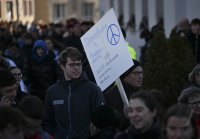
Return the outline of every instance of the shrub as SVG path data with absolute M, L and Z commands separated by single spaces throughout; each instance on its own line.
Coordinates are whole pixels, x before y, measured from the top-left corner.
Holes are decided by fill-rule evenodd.
M 180 37 L 175 34 L 172 34 L 169 39 L 166 38 L 163 32 L 159 31 L 160 32 L 155 33 L 151 41 L 150 46 L 147 51 L 146 55 L 146 59 L 144 65 L 144 82 L 143 87 L 146 89 L 154 89 L 161 90 L 162 94 L 164 102 L 163 103 L 166 109 L 167 108 L 177 102 L 177 98 L 179 95 L 183 87 L 188 81 L 188 75 L 189 73 L 192 69 L 195 63 L 194 62 L 194 57 L 192 53 L 192 51 L 186 39 Z

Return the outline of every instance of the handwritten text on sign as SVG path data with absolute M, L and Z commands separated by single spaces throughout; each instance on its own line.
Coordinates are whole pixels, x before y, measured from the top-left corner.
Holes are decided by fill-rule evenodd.
M 85 34 L 81 37 L 81 40 L 83 44 L 84 48 L 85 51 L 90 64 L 97 83 L 103 91 L 104 90 L 129 68 L 133 65 L 133 63 L 130 56 L 128 52 L 128 47 L 127 49 L 126 43 L 124 39 L 119 25 L 113 9 L 111 9 Z

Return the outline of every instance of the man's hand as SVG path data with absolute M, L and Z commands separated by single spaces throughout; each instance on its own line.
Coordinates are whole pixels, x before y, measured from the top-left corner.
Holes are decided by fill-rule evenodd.
M 11 99 L 7 98 L 9 97 L 3 96 L 2 97 L 0 100 L 0 105 L 3 106 L 10 106 L 12 102 Z

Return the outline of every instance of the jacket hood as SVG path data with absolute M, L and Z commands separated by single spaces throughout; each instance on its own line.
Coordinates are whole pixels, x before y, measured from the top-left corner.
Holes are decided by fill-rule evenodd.
M 38 61 L 39 61 L 39 62 L 44 60 L 48 53 L 48 49 L 46 43 L 42 40 L 38 40 L 34 43 L 33 50 L 33 58 Z M 36 49 L 38 48 L 42 48 L 44 51 L 44 55 L 42 56 L 38 56 L 36 53 Z

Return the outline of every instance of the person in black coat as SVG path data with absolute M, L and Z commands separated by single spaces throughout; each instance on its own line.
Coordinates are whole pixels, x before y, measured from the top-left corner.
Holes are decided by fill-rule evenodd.
M 32 58 L 28 61 L 24 76 L 25 76 L 25 83 L 29 85 L 30 89 L 30 94 L 37 96 L 44 102 L 44 100 L 47 88 L 51 85 L 57 81 L 59 72 L 57 63 L 56 62 L 53 58 L 49 56 L 48 50 L 46 44 L 43 40 L 37 40 L 34 44 Z
M 191 22 L 191 31 L 192 32 L 188 33 L 188 39 L 190 44 L 193 51 L 193 53 L 195 57 L 197 64 L 199 64 L 200 62 L 200 19 L 198 18 L 194 18 Z
M 77 49 L 73 47 L 69 47 L 62 51 L 59 57 L 59 63 L 64 75 L 63 78 L 61 76 L 61 80 L 54 84 L 49 87 L 47 91 L 44 106 L 45 106 L 43 123 L 45 131 L 53 135 L 54 135 L 55 139 L 67 139 L 65 138 L 74 139 L 88 139 L 91 135 L 90 131 L 90 127 L 92 112 L 98 107 L 104 104 L 104 98 L 101 89 L 94 83 L 88 80 L 82 73 L 82 56 L 81 52 Z

